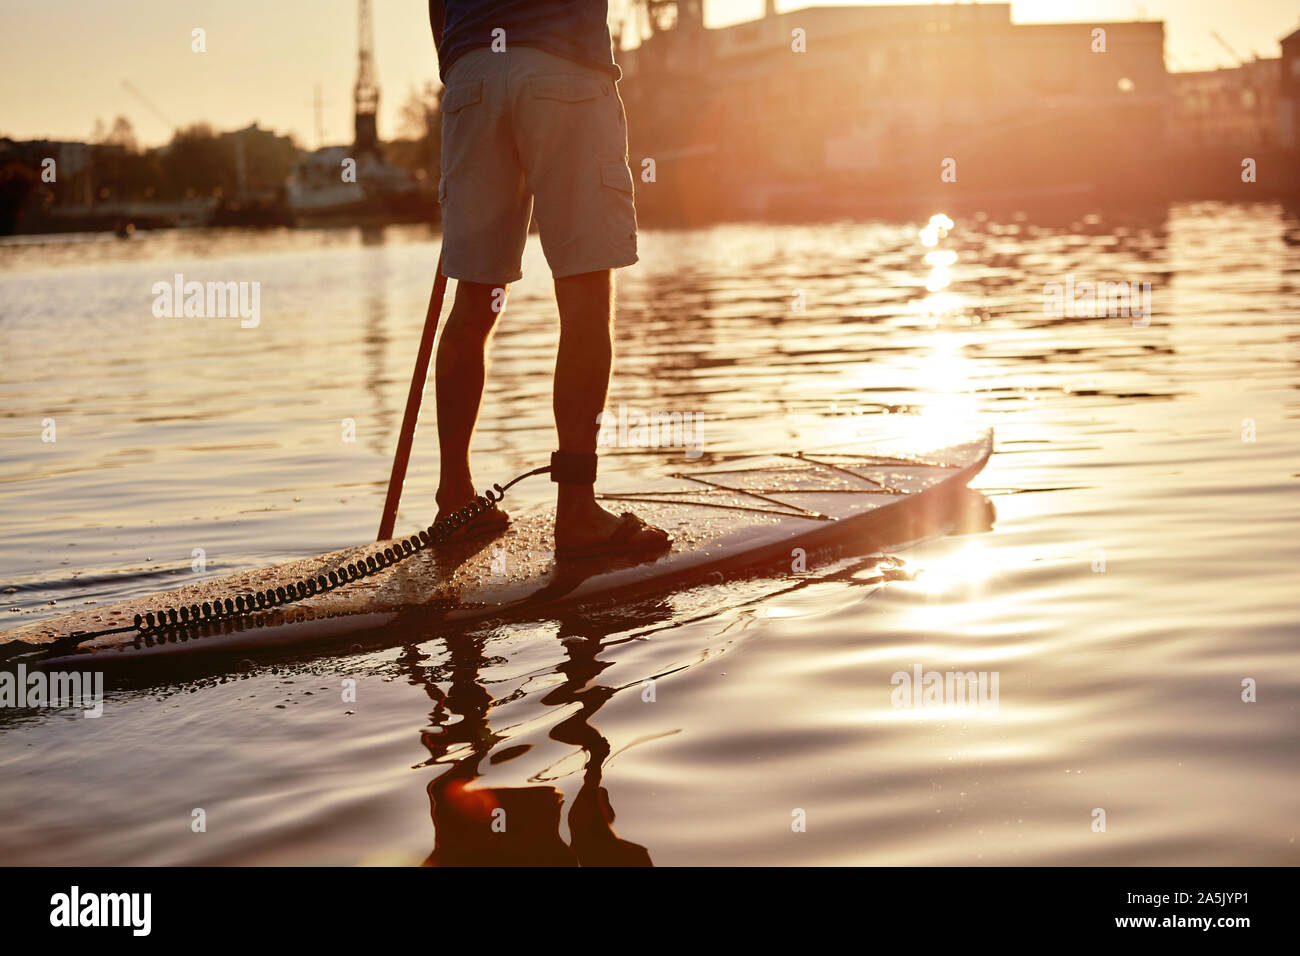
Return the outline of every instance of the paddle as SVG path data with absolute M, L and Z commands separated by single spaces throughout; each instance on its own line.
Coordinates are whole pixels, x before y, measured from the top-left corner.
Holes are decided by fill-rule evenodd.
M 397 513 L 414 437 L 447 282 L 442 267 L 442 253 L 440 249 L 436 275 L 406 405 L 377 540 L 382 541 L 392 537 Z

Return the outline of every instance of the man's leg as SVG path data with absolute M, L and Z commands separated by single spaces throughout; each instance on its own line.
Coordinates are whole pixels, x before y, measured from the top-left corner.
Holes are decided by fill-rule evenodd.
M 595 452 L 599 430 L 598 417 L 604 409 L 612 365 L 612 328 L 613 286 L 611 269 L 555 279 L 555 287 L 561 327 L 554 386 L 554 410 L 560 451 L 587 454 Z M 619 518 L 598 506 L 592 485 L 559 484 L 555 530 L 556 548 L 577 548 L 606 540 L 619 525 Z
M 486 372 L 486 348 L 499 313 L 492 308 L 495 289 L 506 287 L 458 281 L 454 304 L 438 341 L 435 372 L 438 431 L 441 454 L 439 490 L 436 497 L 440 517 L 470 501 L 477 494 L 470 472 L 469 449 L 480 408 Z
M 559 451 L 585 457 L 594 454 L 612 365 L 611 329 L 613 296 L 611 270 L 637 262 L 634 184 L 628 161 L 625 117 L 613 78 L 601 71 L 580 67 L 540 50 L 517 46 L 512 54 L 513 132 L 519 159 L 534 200 L 542 248 L 554 276 L 561 323 L 554 396 Z M 560 468 L 555 533 L 556 552 L 577 557 L 583 551 L 628 552 L 666 547 L 670 536 L 632 517 L 623 520 L 597 506 L 593 485 L 571 481 L 588 473 L 581 457 Z
M 440 517 L 469 503 L 476 495 L 469 467 L 469 447 L 482 400 L 486 346 L 498 315 L 491 310 L 493 291 L 521 278 L 521 261 L 533 204 L 515 149 L 510 119 L 512 96 L 508 79 L 509 60 L 483 47 L 464 54 L 451 68 L 442 100 L 442 172 L 439 195 L 442 212 L 444 273 L 457 281 L 455 303 L 439 338 L 436 362 L 436 391 L 441 459 L 440 485 L 437 494 Z M 506 513 L 495 510 L 475 522 L 480 527 L 502 523 Z

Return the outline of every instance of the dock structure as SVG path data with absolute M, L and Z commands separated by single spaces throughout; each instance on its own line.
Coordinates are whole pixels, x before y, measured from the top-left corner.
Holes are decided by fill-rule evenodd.
M 1175 150 L 1185 149 L 1185 107 L 1178 94 L 1189 86 L 1165 69 L 1163 21 L 1015 24 L 1009 3 L 817 6 L 778 13 L 770 1 L 762 18 L 715 28 L 707 27 L 701 0 L 643 0 L 619 32 L 622 92 L 627 105 L 633 164 L 653 158 L 654 185 L 639 189 L 638 200 L 650 215 L 659 210 L 684 216 L 868 210 L 898 204 L 1028 197 L 1148 198 L 1169 192 Z M 1281 146 L 1285 97 L 1278 88 L 1277 60 L 1244 71 L 1258 88 L 1253 112 L 1230 121 L 1266 131 L 1269 143 Z M 1201 121 L 1208 126 L 1231 111 L 1226 106 Z

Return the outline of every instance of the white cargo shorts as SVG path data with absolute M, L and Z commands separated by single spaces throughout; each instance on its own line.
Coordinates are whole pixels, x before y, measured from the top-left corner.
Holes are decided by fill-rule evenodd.
M 442 173 L 438 190 L 443 222 L 443 262 L 445 275 L 463 281 L 501 285 L 521 279 L 521 261 L 530 221 L 535 214 L 543 250 L 555 278 L 626 266 L 637 262 L 633 176 L 628 165 L 626 119 L 615 81 L 609 74 L 535 49 L 517 46 L 500 53 L 485 47 L 464 54 L 450 69 L 442 102 Z

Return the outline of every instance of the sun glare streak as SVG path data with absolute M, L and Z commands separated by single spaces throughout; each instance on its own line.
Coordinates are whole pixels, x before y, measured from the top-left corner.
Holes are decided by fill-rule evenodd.
M 978 542 L 970 542 L 958 550 L 937 559 L 927 562 L 926 566 L 918 571 L 913 583 L 928 595 L 936 596 L 950 592 L 957 588 L 983 583 L 998 569 L 995 565 L 1001 558 L 1001 553 L 991 551 Z
M 927 280 L 926 287 L 928 292 L 935 293 L 940 292 L 948 287 L 951 282 L 951 272 L 946 266 L 937 266 L 931 270 Z
M 989 586 L 995 579 L 1022 566 L 1018 559 L 1001 549 L 991 549 L 980 540 L 970 540 L 951 553 L 927 560 L 905 587 L 917 591 L 927 599 L 909 610 L 909 624 L 923 630 L 944 634 L 960 632 L 970 619 L 972 604 L 988 601 Z
M 943 444 L 942 438 L 955 435 L 962 427 L 979 419 L 979 406 L 974 391 L 974 362 L 962 353 L 960 337 L 949 330 L 934 330 L 919 345 L 928 348 L 908 373 L 911 384 L 921 398 L 918 402 L 924 408 L 915 426 L 925 433 L 927 443 Z
M 965 310 L 967 300 L 963 295 L 942 291 L 932 291 L 927 295 L 913 302 L 913 311 L 923 315 L 935 322 L 942 316 L 958 316 Z
M 948 231 L 954 227 L 954 221 L 945 214 L 940 213 L 932 216 L 926 226 L 921 229 L 919 235 L 924 246 L 931 247 L 937 246 L 938 242 L 947 235 Z
M 770 619 L 774 619 L 798 617 L 805 613 L 797 609 L 791 608 L 773 606 L 764 609 L 764 616 Z
M 931 217 L 929 221 L 918 233 L 922 245 L 932 250 L 924 254 L 924 262 L 931 267 L 925 282 L 927 295 L 909 304 L 913 311 L 935 322 L 939 317 L 958 315 L 963 311 L 966 303 L 963 297 L 945 291 L 951 285 L 953 277 L 950 267 L 956 263 L 958 256 L 956 251 L 935 249 L 954 227 L 954 222 L 947 214 L 939 213 Z

